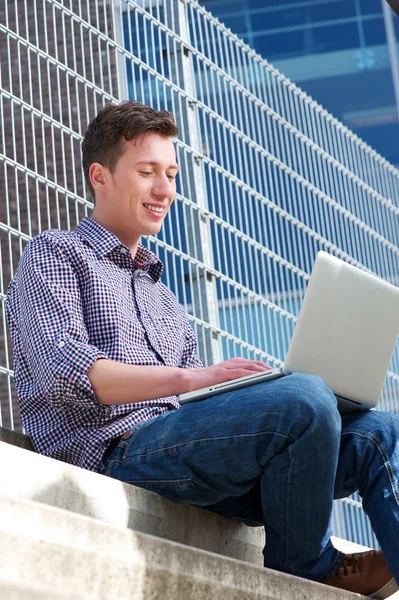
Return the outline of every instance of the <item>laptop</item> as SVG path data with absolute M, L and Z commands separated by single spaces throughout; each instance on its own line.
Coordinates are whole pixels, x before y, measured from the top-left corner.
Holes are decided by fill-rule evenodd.
M 367 410 L 375 407 L 380 397 L 399 332 L 399 288 L 361 270 L 321 250 L 317 256 L 288 352 L 282 369 L 274 369 L 182 394 L 178 398 L 181 404 L 196 401 L 294 373 L 303 373 L 321 376 L 337 397 L 340 413 L 346 413 L 355 410 Z

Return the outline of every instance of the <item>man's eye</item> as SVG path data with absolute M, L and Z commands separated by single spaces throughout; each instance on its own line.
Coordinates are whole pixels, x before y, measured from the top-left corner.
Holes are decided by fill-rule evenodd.
M 169 175 L 167 176 L 170 181 L 175 181 L 176 179 L 176 175 Z
M 152 172 L 140 171 L 140 175 L 141 174 L 145 176 L 151 176 L 152 174 Z

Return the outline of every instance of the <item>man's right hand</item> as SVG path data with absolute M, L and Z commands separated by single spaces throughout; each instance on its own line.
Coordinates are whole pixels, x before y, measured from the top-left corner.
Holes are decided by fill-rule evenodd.
M 246 358 L 233 358 L 209 367 L 200 369 L 185 369 L 185 376 L 187 388 L 187 392 L 189 392 L 216 384 L 246 376 L 252 375 L 256 373 L 271 370 L 271 367 L 262 361 L 245 359 Z

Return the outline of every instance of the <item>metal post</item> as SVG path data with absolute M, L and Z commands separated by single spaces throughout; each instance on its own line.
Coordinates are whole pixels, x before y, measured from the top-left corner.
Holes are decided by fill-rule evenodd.
M 396 40 L 392 12 L 386 0 L 381 0 L 382 4 L 387 41 L 388 48 L 389 52 L 391 69 L 396 103 L 396 107 L 399 121 L 399 68 L 398 49 L 398 45 Z
M 209 219 L 196 212 L 189 221 L 195 231 L 190 231 L 190 225 L 186 234 L 191 255 L 203 263 L 210 269 L 201 274 L 190 265 L 192 272 L 190 280 L 200 277 L 200 290 L 203 313 L 203 319 L 211 325 L 210 335 L 204 344 L 199 339 L 199 352 L 206 364 L 214 364 L 222 360 L 220 337 L 218 332 L 219 326 L 219 314 L 216 284 L 212 271 L 214 264 L 211 233 Z M 180 105 L 182 114 L 176 114 L 185 142 L 189 144 L 195 153 L 188 168 L 180 175 L 190 183 L 186 187 L 191 190 L 191 200 L 201 208 L 208 209 L 208 204 L 205 183 L 204 167 L 201 159 L 202 149 L 201 135 L 198 118 L 196 101 L 188 102 L 182 101 Z M 170 62 L 172 78 L 180 82 L 181 87 L 193 98 L 197 98 L 195 76 L 192 59 L 189 50 L 185 47 L 178 49 Z M 172 0 L 165 5 L 168 17 L 168 26 L 190 45 L 190 35 L 185 0 Z M 194 248 L 195 240 L 199 241 Z
M 121 0 L 112 0 L 110 3 L 110 7 L 112 11 L 113 27 L 114 36 L 115 40 L 120 46 L 124 47 L 123 26 L 123 21 L 122 23 L 123 16 L 122 3 L 127 4 Z M 125 57 L 117 50 L 115 50 L 118 90 L 118 97 L 120 101 L 124 100 L 128 100 L 127 74 L 126 71 Z

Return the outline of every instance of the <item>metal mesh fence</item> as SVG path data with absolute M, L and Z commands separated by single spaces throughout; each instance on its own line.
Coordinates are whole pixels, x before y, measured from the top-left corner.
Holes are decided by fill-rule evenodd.
M 80 143 L 87 124 L 104 103 L 130 98 L 173 111 L 181 130 L 176 146 L 180 171 L 177 198 L 161 234 L 144 240 L 166 264 L 164 279 L 186 310 L 198 337 L 201 357 L 206 365 L 236 355 L 268 360 L 274 366 L 283 364 L 316 254 L 321 248 L 395 284 L 399 279 L 399 171 L 392 166 L 240 40 L 194 0 L 113 0 L 36 0 L 32 3 L 8 0 L 0 6 L 0 115 L 1 119 L 0 184 L 5 193 L 0 208 L 1 287 L 2 315 L 0 358 L 1 423 L 8 428 L 20 427 L 12 379 L 11 345 L 6 331 L 4 303 L 6 289 L 26 242 L 42 230 L 53 227 L 72 229 L 92 207 L 85 190 L 80 161 Z M 334 534 L 375 547 L 376 540 L 356 498 L 338 502 L 333 515 Z M 383 409 L 399 412 L 398 388 L 399 355 L 396 347 L 381 402 Z

